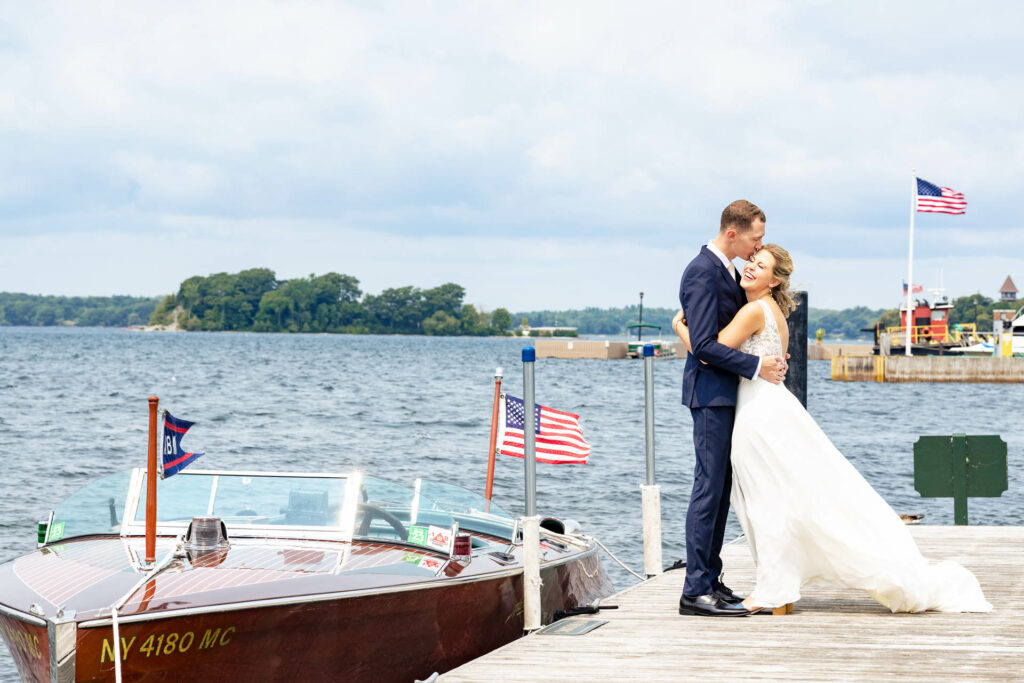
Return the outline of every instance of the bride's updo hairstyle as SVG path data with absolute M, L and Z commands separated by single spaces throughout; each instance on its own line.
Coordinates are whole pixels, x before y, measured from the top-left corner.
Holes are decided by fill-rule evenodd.
M 776 244 L 764 244 L 762 248 L 772 254 L 775 264 L 773 271 L 773 278 L 779 280 L 779 284 L 771 289 L 771 296 L 781 309 L 784 317 L 788 318 L 790 312 L 796 308 L 796 304 L 789 294 L 790 276 L 793 271 L 793 261 L 788 251 Z

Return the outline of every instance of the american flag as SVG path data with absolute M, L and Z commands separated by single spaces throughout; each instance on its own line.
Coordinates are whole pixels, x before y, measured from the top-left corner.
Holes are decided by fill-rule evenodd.
M 946 187 L 940 187 L 917 177 L 917 212 L 933 212 L 959 215 L 965 213 L 967 203 L 963 194 Z
M 923 291 L 923 286 L 915 284 L 912 287 L 912 292 L 910 293 L 915 293 Z M 905 281 L 903 284 L 903 293 L 904 295 L 908 293 L 908 285 Z
M 535 409 L 535 441 L 537 462 L 556 464 L 586 464 L 591 449 L 589 443 L 584 439 L 578 415 L 536 404 Z M 524 442 L 525 410 L 523 400 L 503 393 L 501 404 L 501 414 L 499 418 L 498 451 L 506 455 L 524 458 Z

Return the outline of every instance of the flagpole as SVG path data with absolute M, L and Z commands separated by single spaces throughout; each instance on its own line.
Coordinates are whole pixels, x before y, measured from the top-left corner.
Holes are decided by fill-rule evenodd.
M 910 216 L 909 249 L 908 264 L 908 276 L 905 324 L 906 329 L 905 338 L 905 356 L 912 356 L 911 337 L 911 332 L 913 321 L 913 313 L 911 303 L 914 288 L 913 273 L 914 222 L 915 218 L 917 198 L 917 182 L 916 169 L 912 169 L 912 186 Z
M 498 428 L 500 393 L 502 378 L 503 377 L 501 367 L 496 369 L 494 377 L 495 381 L 494 397 L 492 410 L 487 473 L 485 492 L 486 506 L 488 513 L 492 497 L 492 491 L 494 475 L 497 433 Z
M 155 562 L 156 503 L 156 475 L 157 426 L 158 396 L 151 396 L 147 399 L 149 403 L 149 433 L 148 456 L 146 508 L 145 562 L 147 566 L 152 567 Z

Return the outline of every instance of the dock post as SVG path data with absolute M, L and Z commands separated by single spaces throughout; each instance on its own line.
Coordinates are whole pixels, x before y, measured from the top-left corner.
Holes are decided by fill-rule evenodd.
M 645 393 L 645 424 L 646 470 L 645 484 L 641 486 L 644 565 L 645 574 L 650 577 L 660 574 L 662 570 L 662 553 L 660 507 L 660 487 L 655 484 L 655 447 L 653 367 L 654 345 L 649 343 L 643 345 L 642 350 L 644 365 Z
M 523 580 L 524 600 L 524 630 L 528 632 L 539 629 L 541 625 L 540 593 L 541 583 L 539 568 L 539 527 L 540 519 L 536 511 L 536 410 L 534 376 L 535 348 L 530 346 L 522 349 L 523 374 L 525 499 L 525 515 L 523 520 L 524 568 Z
M 791 295 L 797 306 L 790 314 L 787 320 L 789 331 L 789 339 L 788 352 L 790 354 L 789 365 L 785 381 L 785 385 L 800 401 L 803 406 L 807 408 L 807 365 L 808 311 L 807 306 L 808 296 L 806 291 L 792 291 Z

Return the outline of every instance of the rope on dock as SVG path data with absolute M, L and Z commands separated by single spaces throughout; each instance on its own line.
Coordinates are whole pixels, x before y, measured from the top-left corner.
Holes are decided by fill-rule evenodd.
M 646 580 L 646 578 L 635 572 L 627 566 L 612 553 L 608 550 L 606 546 L 594 537 L 588 537 L 598 545 L 603 550 L 608 554 L 608 556 L 628 572 L 637 578 L 642 582 Z
M 631 569 L 620 560 L 602 543 L 598 539 L 588 536 L 583 537 L 593 542 L 597 545 L 613 560 L 628 572 L 637 578 L 642 582 L 648 580 L 648 578 L 642 576 Z M 737 537 L 724 544 L 725 547 L 736 543 L 744 539 L 745 535 L 744 533 L 740 533 Z M 685 566 L 684 562 L 681 566 Z

